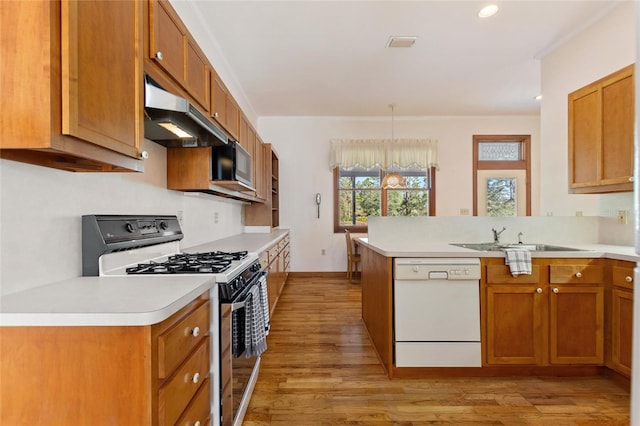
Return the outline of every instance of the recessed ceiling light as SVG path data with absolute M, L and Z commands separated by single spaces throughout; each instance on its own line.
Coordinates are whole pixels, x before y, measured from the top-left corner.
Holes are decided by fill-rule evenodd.
M 481 18 L 485 18 L 490 17 L 494 15 L 498 12 L 498 6 L 494 4 L 492 4 L 484 7 L 478 12 L 478 16 Z
M 417 38 L 418 37 L 412 36 L 390 36 L 388 41 L 386 47 L 409 47 L 413 46 Z

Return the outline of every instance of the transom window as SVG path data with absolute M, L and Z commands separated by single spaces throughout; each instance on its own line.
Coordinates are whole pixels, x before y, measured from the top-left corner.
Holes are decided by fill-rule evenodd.
M 367 232 L 367 221 L 369 216 L 426 216 L 435 215 L 435 172 L 433 168 L 425 171 L 418 168 L 414 169 L 408 168 L 403 169 L 393 168 L 385 171 L 377 167 L 368 169 L 355 167 L 350 169 L 334 168 L 334 175 L 335 209 L 334 214 L 334 232 L 343 232 L 346 227 L 353 232 Z
M 473 135 L 474 171 L 474 215 L 499 216 L 527 216 L 531 214 L 531 178 L 530 135 Z

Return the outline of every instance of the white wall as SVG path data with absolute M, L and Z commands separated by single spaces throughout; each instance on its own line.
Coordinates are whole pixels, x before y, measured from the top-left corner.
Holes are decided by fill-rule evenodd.
M 329 166 L 330 139 L 335 138 L 390 138 L 391 125 L 390 118 L 316 117 L 262 117 L 259 121 L 259 129 L 266 141 L 273 144 L 280 158 L 280 202 L 281 206 L 280 227 L 291 229 L 293 255 L 292 271 L 341 271 L 346 269 L 346 248 L 343 234 L 333 234 L 333 176 Z M 438 216 L 458 216 L 462 207 L 472 211 L 472 134 L 530 134 L 532 138 L 532 212 L 538 215 L 539 181 L 539 117 L 506 117 L 408 117 L 395 119 L 395 137 L 425 137 L 439 139 L 439 158 L 440 170 L 436 175 L 437 187 L 436 212 Z M 318 191 L 322 194 L 323 200 L 320 219 L 316 218 L 315 195 Z M 321 255 L 321 249 L 326 249 L 326 255 Z
M 551 210 L 557 215 L 574 215 L 576 211 L 581 211 L 586 215 L 612 216 L 619 210 L 633 211 L 633 193 L 597 195 L 571 195 L 567 194 L 568 182 L 568 151 L 567 147 L 568 127 L 567 94 L 630 64 L 635 62 L 636 37 L 634 6 L 633 2 L 622 2 L 610 14 L 570 40 L 554 51 L 543 58 L 541 62 L 542 87 L 541 124 L 541 168 L 545 172 L 541 174 L 541 192 L 540 207 L 543 214 Z
M 241 213 L 242 205 L 207 195 L 193 196 L 166 189 L 166 149 L 152 142 L 145 141 L 145 148 L 151 155 L 145 163 L 145 173 L 72 173 L 0 159 L 0 294 L 5 294 L 81 275 L 81 216 L 85 214 L 162 214 L 173 215 L 183 211 L 183 231 L 185 236 L 180 245 L 186 247 L 237 234 L 242 232 Z M 214 212 L 218 212 L 219 218 L 217 225 L 213 219 Z

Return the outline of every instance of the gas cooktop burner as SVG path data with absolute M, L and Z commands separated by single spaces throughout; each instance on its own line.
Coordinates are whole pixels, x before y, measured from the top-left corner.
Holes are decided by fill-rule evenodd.
M 135 266 L 126 268 L 126 274 L 181 274 L 204 273 L 219 273 L 227 270 L 230 266 L 232 261 L 243 260 L 247 255 L 247 251 L 234 252 L 230 253 L 217 251 L 215 252 L 193 253 L 183 253 L 169 256 L 167 261 L 162 262 L 154 262 L 142 263 Z

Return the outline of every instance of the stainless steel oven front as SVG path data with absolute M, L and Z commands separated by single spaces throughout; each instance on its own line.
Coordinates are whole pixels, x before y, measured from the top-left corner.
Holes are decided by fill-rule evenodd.
M 249 403 L 253 389 L 258 377 L 261 357 L 248 351 L 245 344 L 248 295 L 252 293 L 254 288 L 262 286 L 266 287 L 266 272 L 254 271 L 256 272 L 241 292 L 228 301 L 222 295 L 220 303 L 220 380 L 221 425 L 226 426 L 230 425 L 237 426 L 241 425 Z

